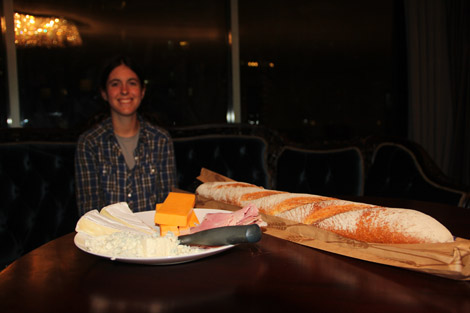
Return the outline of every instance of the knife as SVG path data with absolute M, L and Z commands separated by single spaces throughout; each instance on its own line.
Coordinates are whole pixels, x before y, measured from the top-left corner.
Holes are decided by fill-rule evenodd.
M 191 234 L 177 237 L 181 244 L 186 245 L 195 245 L 218 246 L 245 243 L 253 243 L 258 242 L 261 238 L 262 232 L 258 224 L 249 224 L 251 225 L 227 226 L 205 230 Z

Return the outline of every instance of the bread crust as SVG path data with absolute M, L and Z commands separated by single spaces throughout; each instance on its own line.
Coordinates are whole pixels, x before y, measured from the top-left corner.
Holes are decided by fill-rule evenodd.
M 452 242 L 454 238 L 448 229 L 432 217 L 416 210 L 396 208 L 391 208 L 310 194 L 291 193 L 267 189 L 247 183 L 233 182 L 209 182 L 201 185 L 197 188 L 196 193 L 206 198 L 242 207 L 251 204 L 255 205 L 262 213 L 277 216 L 304 224 L 311 225 L 330 231 L 345 237 L 361 241 L 373 243 L 402 244 Z

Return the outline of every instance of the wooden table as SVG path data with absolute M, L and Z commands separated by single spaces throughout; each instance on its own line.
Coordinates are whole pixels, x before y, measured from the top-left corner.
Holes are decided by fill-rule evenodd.
M 0 312 L 238 312 L 447 312 L 470 312 L 470 282 L 456 281 L 397 268 L 367 262 L 324 252 L 266 235 L 256 244 L 240 245 L 215 256 L 189 263 L 166 266 L 152 266 L 121 263 L 90 255 L 76 248 L 73 242 L 74 232 L 48 243 L 20 258 L 0 273 Z M 390 206 L 411 207 L 424 211 L 440 220 L 457 236 L 470 238 L 470 210 L 455 207 L 411 201 L 363 198 L 363 202 L 370 202 Z

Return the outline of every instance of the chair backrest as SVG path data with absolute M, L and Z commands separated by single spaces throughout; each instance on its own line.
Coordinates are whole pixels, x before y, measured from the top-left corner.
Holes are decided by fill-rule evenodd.
M 385 197 L 392 197 L 442 203 L 454 205 L 462 206 L 466 196 L 466 192 L 440 183 L 435 179 L 431 179 L 424 171 L 425 166 L 417 157 L 418 155 L 407 147 L 398 143 L 389 143 L 385 142 L 378 145 L 375 149 L 372 158 L 371 165 L 367 174 L 365 190 L 365 195 Z
M 328 196 L 354 195 L 357 196 L 362 195 L 364 183 L 364 161 L 360 149 L 356 147 L 348 147 L 336 149 L 322 150 L 313 150 L 290 147 L 284 147 L 281 151 L 277 159 L 276 166 L 276 189 L 290 192 L 314 194 Z
M 198 183 L 196 179 L 203 167 L 238 181 L 247 182 L 268 188 L 269 178 L 267 163 L 267 143 L 263 138 L 255 136 L 241 135 L 207 135 L 205 136 L 173 138 L 174 144 L 179 188 L 193 192 Z
M 0 188 L 1 192 L 0 215 L 0 245 L 2 249 L 0 264 L 5 265 L 22 255 L 47 242 L 74 230 L 78 218 L 74 190 L 74 160 L 75 143 L 24 142 L 20 143 L 0 143 Z

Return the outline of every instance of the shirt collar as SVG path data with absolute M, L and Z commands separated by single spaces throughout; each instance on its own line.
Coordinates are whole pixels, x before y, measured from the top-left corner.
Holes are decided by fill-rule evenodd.
M 147 125 L 145 121 L 142 116 L 139 114 L 137 115 L 139 122 L 140 127 L 139 130 L 139 142 L 141 139 L 146 139 L 147 137 L 147 130 L 146 132 Z M 103 122 L 102 124 L 107 133 L 108 136 L 114 138 L 114 132 L 112 124 L 112 120 L 111 117 L 107 117 Z

